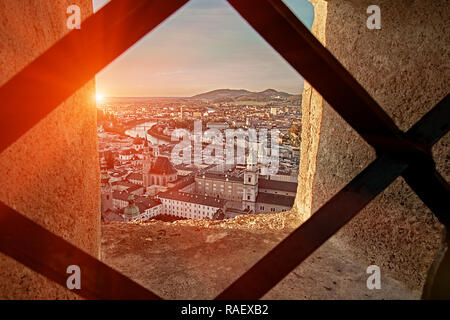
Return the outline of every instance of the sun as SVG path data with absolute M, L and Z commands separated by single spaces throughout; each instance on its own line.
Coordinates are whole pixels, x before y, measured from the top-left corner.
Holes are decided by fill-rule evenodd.
M 96 96 L 96 101 L 99 102 L 103 101 L 104 97 L 101 93 L 97 93 Z

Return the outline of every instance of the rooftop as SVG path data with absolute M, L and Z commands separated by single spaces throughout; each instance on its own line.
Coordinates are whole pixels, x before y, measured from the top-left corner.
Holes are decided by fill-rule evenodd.
M 137 197 L 135 201 L 135 202 L 141 209 L 141 205 L 144 209 L 145 210 L 154 207 L 161 204 L 161 202 L 159 199 L 143 197 Z
M 230 174 L 216 173 L 212 173 L 208 172 L 198 176 L 195 178 L 208 179 L 226 181 L 228 178 L 228 182 L 229 181 L 243 182 L 243 177 Z
M 128 149 L 121 151 L 120 154 L 123 155 L 132 155 L 138 153 L 136 150 L 132 149 Z
M 120 186 L 133 187 L 137 185 L 133 183 L 128 181 L 122 180 L 120 181 L 115 181 L 111 183 L 113 186 L 120 185 Z
M 142 181 L 143 179 L 143 177 L 141 173 L 132 173 L 127 176 L 127 179 L 132 180 L 138 180 Z
M 287 182 L 283 181 L 271 180 L 263 178 L 259 178 L 259 188 L 277 190 L 285 191 L 290 192 L 297 192 L 297 185 L 299 184 L 292 182 Z
M 129 194 L 125 192 L 115 191 L 113 193 L 113 199 L 121 200 L 123 201 L 127 201 L 128 203 L 128 200 Z
M 226 205 L 226 200 L 215 198 L 213 197 L 196 194 L 182 192 L 174 191 L 170 191 L 168 192 L 159 194 L 159 198 L 174 200 L 185 202 L 194 203 L 213 207 L 222 208 Z
M 256 201 L 258 203 L 262 203 L 279 205 L 288 207 L 292 207 L 296 198 L 293 196 L 288 196 L 275 194 L 259 192 Z

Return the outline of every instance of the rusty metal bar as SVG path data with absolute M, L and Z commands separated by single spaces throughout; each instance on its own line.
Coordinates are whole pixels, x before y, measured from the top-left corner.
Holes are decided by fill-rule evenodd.
M 259 299 L 303 261 L 350 220 L 373 199 L 388 186 L 407 168 L 408 164 L 401 159 L 394 158 L 388 155 L 384 155 L 375 160 L 346 186 L 334 196 L 305 222 L 268 253 L 216 298 L 221 300 L 236 299 Z
M 87 299 L 160 299 L 158 296 L 95 258 L 34 222 L 21 214 L 0 202 L 0 251 L 18 261 L 34 271 L 39 273 L 66 288 L 66 282 L 70 274 L 66 274 L 68 265 L 78 265 L 81 270 L 81 289 L 72 291 Z
M 281 0 L 227 0 L 268 43 L 323 96 L 326 101 L 371 145 L 378 150 L 383 150 L 386 145 L 383 140 L 394 141 L 402 140 L 402 133 L 386 113 L 367 92 L 341 64 L 311 33 Z M 398 144 L 405 148 L 414 148 L 413 145 Z
M 388 116 L 338 61 L 333 57 L 280 0 L 229 0 L 233 7 L 304 77 L 367 142 L 377 149 L 379 157 L 303 224 L 221 294 L 218 299 L 248 299 L 261 297 L 355 215 L 398 176 L 402 174 L 426 203 L 432 205 L 436 203 L 430 194 L 423 193 L 417 182 L 428 180 L 426 184 L 444 186 L 436 175 L 432 176 L 429 171 L 421 177 L 410 173 L 408 166 L 425 164 L 422 145 L 433 143 L 448 130 L 448 123 L 437 120 L 438 116 L 420 121 L 405 137 Z M 0 88 L 0 101 L 10 108 L 3 108 L 0 126 L 5 132 L 0 147 L 2 151 L 90 79 L 99 71 L 187 1 L 114 0 L 83 23 L 81 31 L 71 32 Z M 64 272 L 68 261 L 77 260 L 82 269 L 90 270 L 87 275 L 87 287 L 79 293 L 86 298 L 154 298 L 158 297 L 15 211 L 0 204 L 0 250 L 58 283 L 64 285 L 67 276 Z M 409 155 L 420 155 L 421 161 L 383 152 L 392 149 L 399 147 Z M 448 98 L 432 111 L 444 118 L 448 115 Z M 438 202 L 442 203 L 443 196 L 448 195 L 448 189 L 440 189 Z M 441 210 L 443 206 L 439 204 L 432 211 Z M 325 74 L 328 81 L 322 81 Z
M 0 112 L 0 128 L 1 132 L 0 147 L 1 152 L 90 80 L 102 69 L 168 17 L 189 0 L 159 1 L 155 0 L 113 0 L 83 22 L 80 30 L 74 30 L 70 32 L 27 66 L 0 88 L 0 101 L 2 105 Z
M 37 58 L 0 88 L 0 100 L 3 106 L 0 112 L 0 128 L 1 132 L 0 147 L 1 152 L 90 80 L 102 69 L 188 1 L 184 0 L 161 1 L 151 0 L 113 0 L 95 14 L 86 19 L 81 25 L 81 29 L 70 32 Z M 67 277 L 66 268 L 71 262 L 80 266 L 83 273 L 83 288 L 77 293 L 81 296 L 90 299 L 160 299 L 156 295 L 57 236 L 7 206 L 0 204 L 0 251 L 12 257 L 35 271 L 64 286 Z
M 424 116 L 414 125 L 410 128 L 406 134 L 408 138 L 423 144 L 430 146 L 434 145 L 439 140 L 450 130 L 450 94 L 447 94 L 435 107 Z
M 368 94 L 365 90 L 319 41 L 314 37 L 281 0 L 252 0 L 246 1 L 228 0 L 231 4 L 269 44 L 295 68 L 362 137 L 377 150 L 378 160 L 387 154 L 409 165 L 408 170 L 402 170 L 405 179 L 419 196 L 442 221 L 448 222 L 449 208 L 448 199 L 450 195 L 448 184 L 435 170 L 429 170 L 435 165 L 430 153 L 430 146 L 449 131 L 450 123 L 449 96 L 446 97 L 404 135 L 386 113 Z M 330 236 L 340 228 L 339 226 L 334 232 L 322 235 L 322 242 L 315 242 L 313 247 L 298 247 L 299 251 L 294 259 L 288 257 L 295 245 L 290 237 L 287 245 L 274 248 L 280 252 L 272 251 L 254 266 L 253 273 L 249 271 L 240 278 L 217 298 L 227 299 L 245 292 L 240 298 L 260 297 L 287 274 L 287 269 L 291 270 L 297 265 L 290 263 L 293 259 L 300 263 Z M 315 223 L 315 230 L 323 230 L 320 220 L 312 219 L 319 213 L 325 216 L 331 212 L 339 199 L 339 193 L 305 223 Z M 279 266 L 275 269 L 278 276 L 271 276 L 267 274 L 277 259 L 287 262 L 291 267 Z M 391 172 L 380 169 L 379 174 L 388 178 Z M 254 285 L 255 294 L 244 288 Z M 362 207 L 356 211 L 346 212 L 353 217 Z M 299 241 L 308 240 L 298 235 Z M 342 208 L 338 206 L 333 209 L 337 211 Z M 323 75 L 327 75 L 327 81 L 324 81 Z M 353 181 L 343 189 L 353 185 Z M 342 226 L 343 219 L 337 223 Z M 336 203 L 330 207 L 331 201 Z M 321 223 L 328 223 L 325 219 Z M 284 250 L 284 254 L 278 254 Z
M 215 299 L 255 299 L 260 298 L 343 226 L 377 195 L 387 187 L 396 177 L 403 175 L 406 181 L 443 224 L 450 227 L 450 189 L 448 184 L 435 169 L 433 159 L 422 152 L 413 152 L 409 154 L 394 153 L 382 154 L 337 194 L 323 206 L 308 220 L 260 260 L 249 270 Z M 407 132 L 410 138 L 420 137 L 421 142 L 435 140 L 448 132 L 442 128 L 448 128 L 449 117 L 444 117 L 450 107 L 441 101 Z M 436 266 L 437 271 L 435 277 L 430 278 L 429 291 L 429 296 L 437 298 L 450 297 L 450 286 L 441 283 L 450 277 L 450 254 L 447 250 L 440 265 Z M 388 167 L 391 161 L 394 166 Z

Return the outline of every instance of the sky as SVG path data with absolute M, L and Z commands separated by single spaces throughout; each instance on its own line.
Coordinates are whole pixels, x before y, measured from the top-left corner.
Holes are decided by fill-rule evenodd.
M 97 94 L 102 96 L 141 97 L 185 97 L 221 88 L 236 89 L 246 89 L 252 91 L 261 91 L 271 88 L 294 94 L 300 94 L 303 86 L 303 79 L 274 49 L 269 46 L 225 0 L 191 0 L 185 5 L 96 75 Z M 312 5 L 308 0 L 283 0 L 308 28 L 311 28 L 314 13 Z M 97 10 L 110 0 L 93 0 L 94 10 Z

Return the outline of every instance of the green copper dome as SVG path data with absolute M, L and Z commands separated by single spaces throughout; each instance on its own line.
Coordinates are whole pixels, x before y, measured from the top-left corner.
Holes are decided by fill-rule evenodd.
M 128 199 L 129 200 L 129 204 L 124 210 L 124 214 L 126 218 L 131 219 L 139 215 L 140 214 L 138 206 L 134 203 L 134 198 L 131 194 Z

